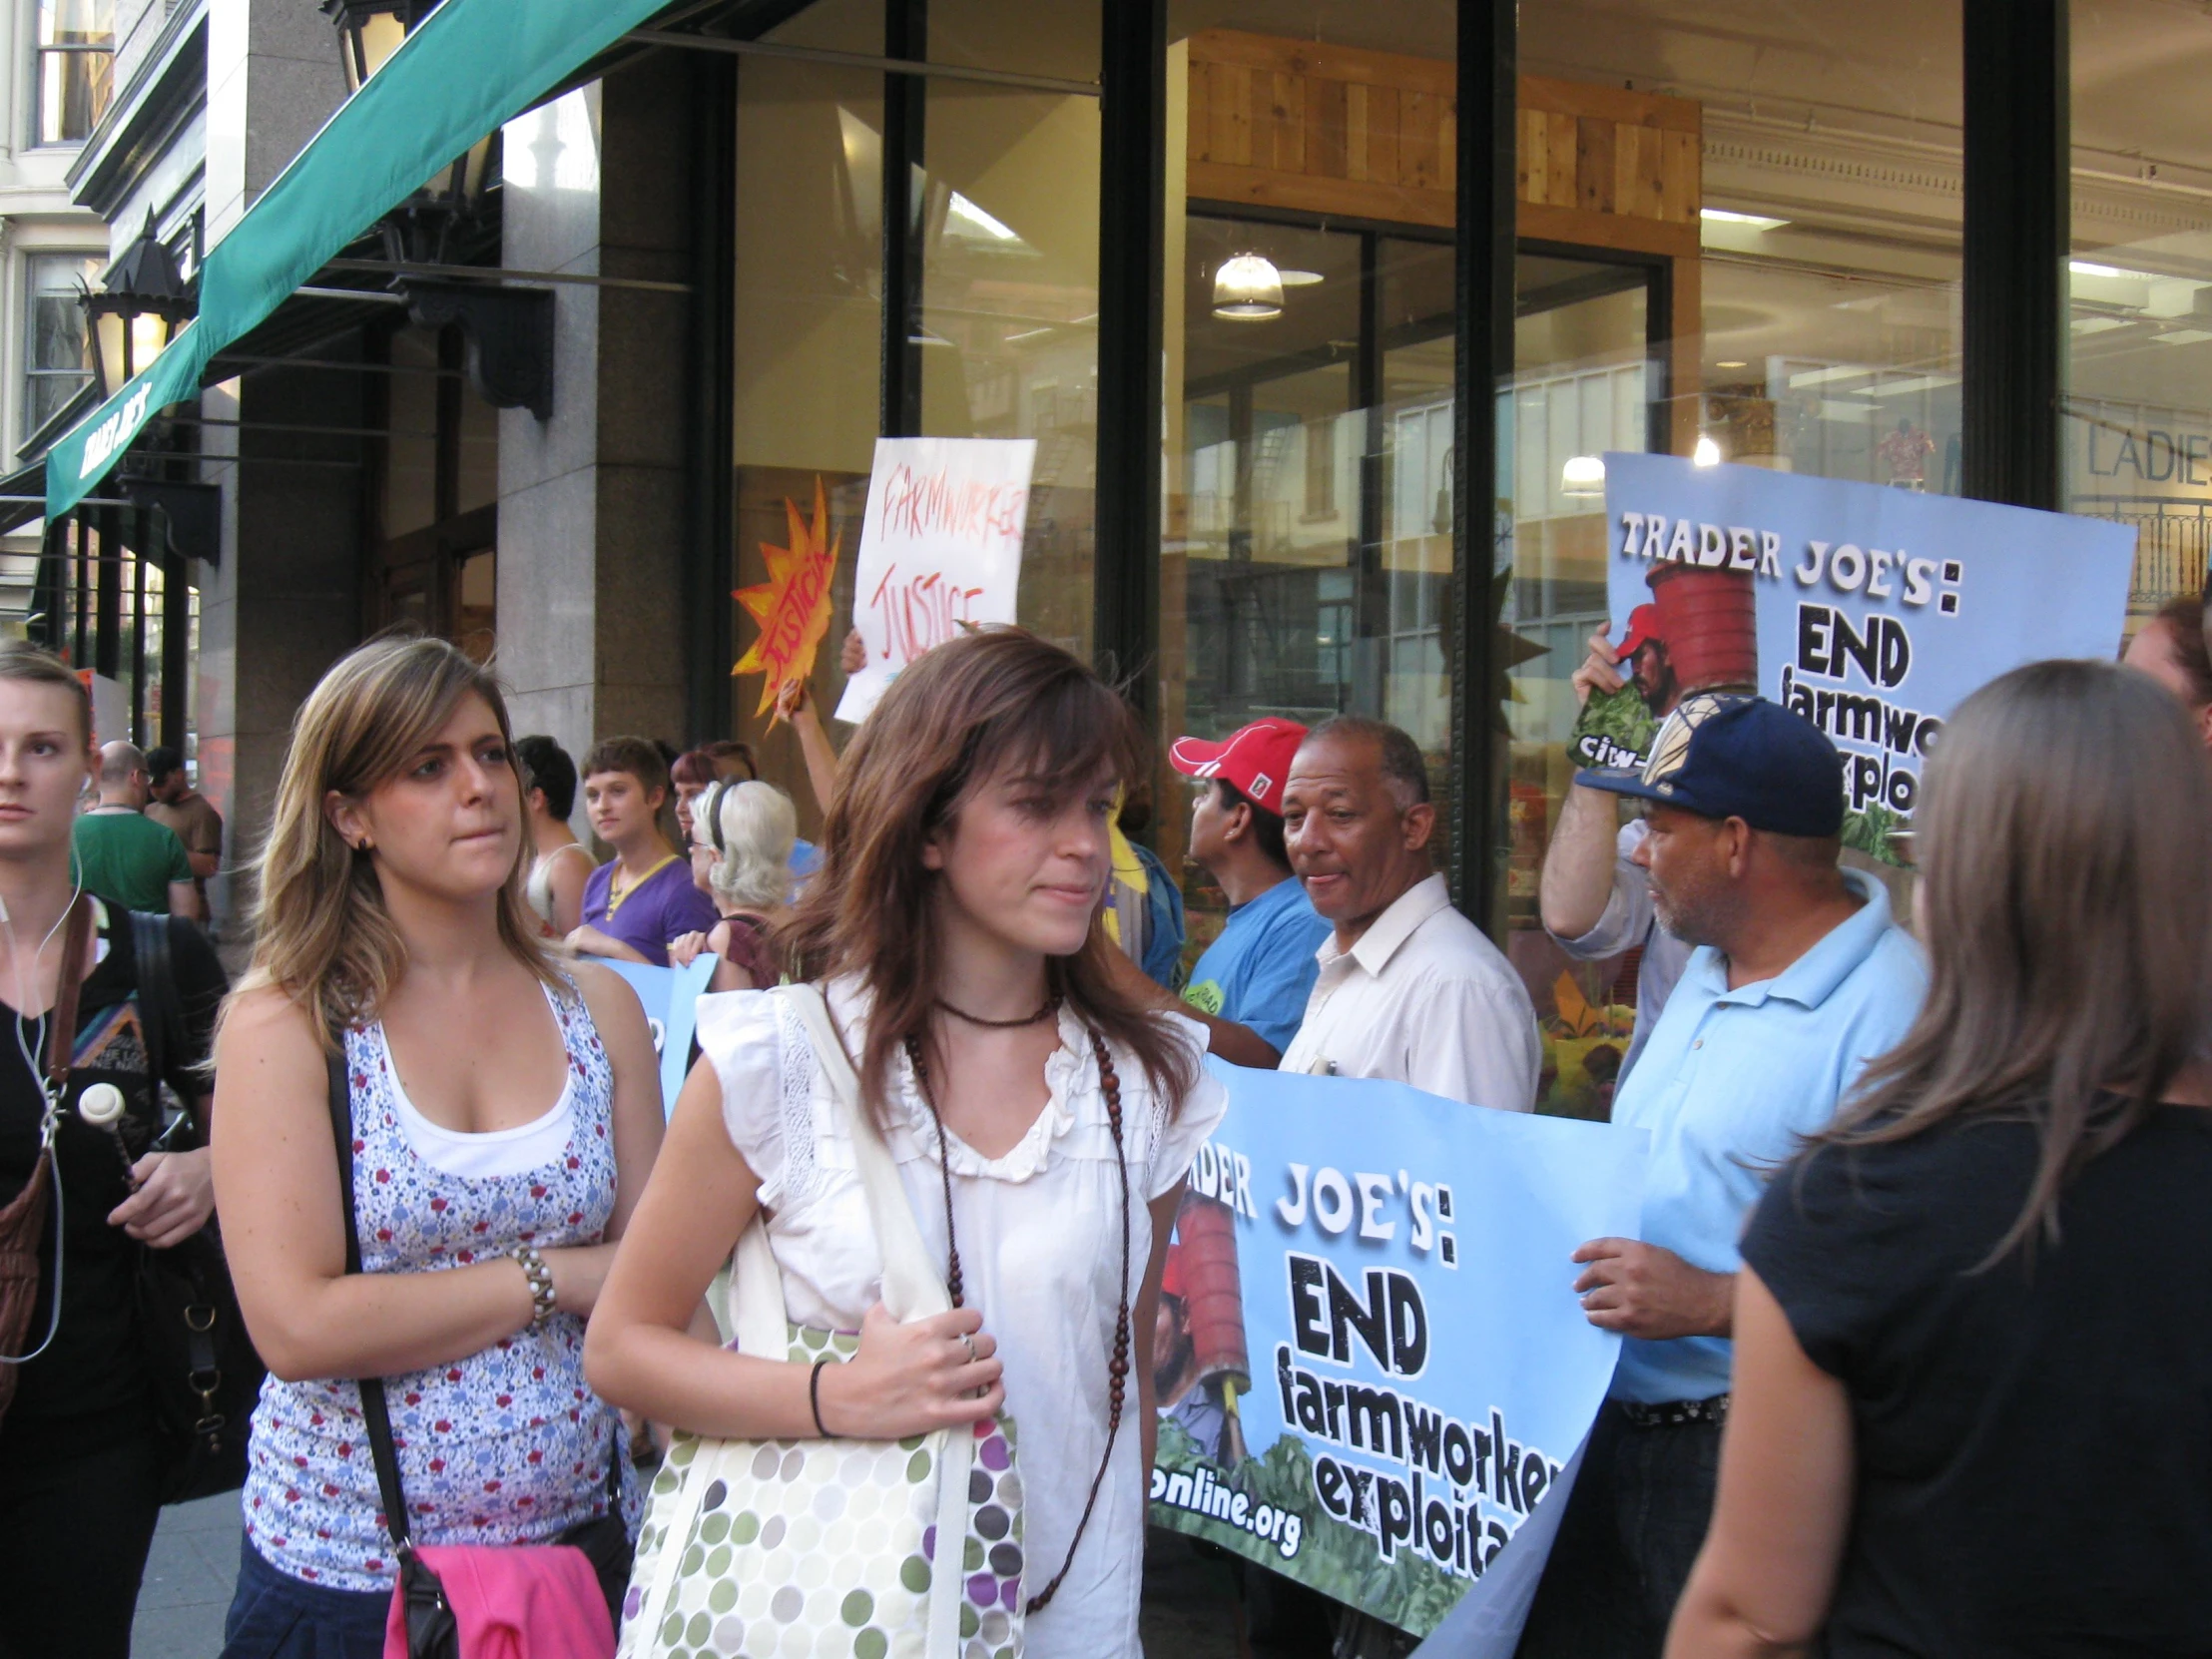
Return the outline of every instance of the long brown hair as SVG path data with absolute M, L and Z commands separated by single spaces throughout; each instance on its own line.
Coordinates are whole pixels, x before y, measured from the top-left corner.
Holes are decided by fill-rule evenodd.
M 993 627 L 963 635 L 926 653 L 896 678 L 845 753 L 826 822 L 820 867 L 781 936 L 810 978 L 857 974 L 872 997 L 858 1073 L 877 1113 L 883 1113 L 893 1055 L 910 1035 L 926 1040 L 942 965 L 929 907 L 939 874 L 924 867 L 923 851 L 930 838 L 951 824 L 970 792 L 1006 766 L 1019 766 L 1060 798 L 1089 786 L 1108 767 L 1124 783 L 1135 776 L 1142 750 L 1134 720 L 1125 702 L 1069 653 L 1017 628 Z M 1156 1093 L 1176 1110 L 1195 1079 L 1194 1060 L 1154 1017 L 1114 987 L 1105 953 L 1115 948 L 1096 920 L 1081 951 L 1047 960 L 1047 983 L 1090 1028 L 1136 1055 Z
M 2212 811 L 2212 765 L 2174 697 L 2151 679 L 2105 662 L 2050 661 L 2012 671 L 1967 699 L 1944 729 L 1916 824 L 1932 983 L 1922 1013 L 1902 1044 L 1868 1070 L 1865 1090 L 1819 1141 L 1846 1146 L 1898 1141 L 1963 1118 L 1988 1117 L 2031 1123 L 2040 1143 L 2039 1163 L 2021 1212 L 1984 1266 L 2041 1237 L 2056 1242 L 2059 1192 L 2072 1175 L 2131 1131 L 2203 1047 L 2212 1006 L 2212 877 L 2204 857 Z
M 325 1048 L 336 1050 L 342 1030 L 374 1018 L 406 971 L 406 947 L 387 911 L 372 858 L 348 844 L 329 821 L 323 803 L 330 792 L 358 799 L 391 779 L 440 730 L 466 695 L 475 694 L 488 703 L 515 766 L 510 725 L 501 690 L 489 672 L 444 640 L 403 636 L 376 639 L 350 652 L 327 672 L 298 711 L 276 795 L 269 837 L 259 857 L 254 956 L 240 991 L 274 983 L 308 1013 Z M 517 856 L 496 910 L 500 940 L 518 960 L 549 985 L 557 982 L 554 968 L 525 909 L 521 886 L 534 848 L 519 823 Z

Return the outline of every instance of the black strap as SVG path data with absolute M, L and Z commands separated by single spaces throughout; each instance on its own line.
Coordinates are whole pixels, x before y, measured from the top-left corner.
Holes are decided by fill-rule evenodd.
M 387 1528 L 397 1550 L 405 1554 L 411 1547 L 383 1380 L 367 1377 L 356 1382 Z M 348 1068 L 342 1051 L 327 1058 L 328 1104 L 336 1154 L 345 1227 L 346 1273 L 355 1275 L 362 1271 L 354 1197 L 351 1107 Z M 619 1426 L 615 1429 L 606 1486 L 610 1514 L 619 1514 L 623 1437 Z
M 410 1545 L 404 1502 L 382 1379 L 364 1378 L 356 1382 L 387 1530 L 400 1554 L 408 1553 Z M 350 1089 L 347 1063 L 341 1050 L 328 1058 L 328 1104 L 338 1166 L 344 1224 L 347 1274 L 362 1272 L 354 1199 Z
M 168 1081 L 197 1122 L 195 1094 L 207 1092 L 179 1085 L 167 1068 L 171 1057 L 190 1053 L 193 1045 L 185 1027 L 182 999 L 175 979 L 172 929 L 176 918 L 161 913 L 130 911 L 142 1033 L 148 1052 L 150 1080 L 157 1086 Z

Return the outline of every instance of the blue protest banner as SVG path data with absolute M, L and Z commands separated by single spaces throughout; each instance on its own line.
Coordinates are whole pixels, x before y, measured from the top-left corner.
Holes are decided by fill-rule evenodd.
M 2014 666 L 2044 658 L 2114 656 L 2123 628 L 2136 533 L 2131 526 L 1883 486 L 1788 474 L 1740 465 L 1701 467 L 1675 456 L 1615 452 L 1604 455 L 1608 517 L 1607 589 L 1612 621 L 1632 683 L 1614 698 L 1592 698 L 1570 744 L 1584 765 L 1638 765 L 1656 723 L 1686 691 L 1741 683 L 1815 721 L 1843 752 L 1847 845 L 1895 862 L 1890 835 L 1908 825 L 1944 718 L 1971 692 Z
M 699 996 L 705 992 L 718 958 L 703 952 L 689 967 L 669 968 L 611 959 L 604 961 L 630 983 L 642 1002 L 660 1059 L 664 1113 L 671 1112 L 687 1072 L 696 1020 L 696 1006 Z
M 1214 1063 L 1232 1098 L 1225 1121 L 1201 1150 L 1178 1216 L 1154 1339 L 1160 1445 L 1151 1490 L 1153 1523 L 1216 1542 L 1390 1624 L 1424 1636 L 1471 1600 L 1452 1626 L 1474 1632 L 1453 1654 L 1510 1653 L 1576 1453 L 1611 1378 L 1619 1339 L 1588 1324 L 1572 1292 L 1571 1251 L 1588 1239 L 1637 1233 L 1646 1150 L 1641 1131 L 1468 1107 L 1392 1083 L 1246 1070 Z

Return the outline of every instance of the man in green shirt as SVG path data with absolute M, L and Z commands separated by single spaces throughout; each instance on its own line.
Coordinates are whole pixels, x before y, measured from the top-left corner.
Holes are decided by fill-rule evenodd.
M 74 846 L 84 888 L 109 902 L 133 910 L 174 913 L 198 920 L 201 916 L 193 868 L 185 846 L 175 831 L 143 815 L 152 793 L 144 754 L 130 743 L 112 742 L 101 747 L 97 805 L 78 818 L 74 831 Z

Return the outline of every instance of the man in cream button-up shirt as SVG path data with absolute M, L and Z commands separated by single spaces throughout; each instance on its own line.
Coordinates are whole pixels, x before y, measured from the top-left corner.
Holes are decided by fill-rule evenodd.
M 1422 757 L 1410 738 L 1392 725 L 1339 716 L 1315 728 L 1297 753 L 1282 801 L 1288 850 L 1315 908 L 1335 929 L 1319 950 L 1320 973 L 1301 1027 L 1283 1056 L 1281 1070 L 1392 1079 L 1444 1097 L 1508 1110 L 1531 1110 L 1540 1069 L 1540 1043 L 1532 1005 L 1514 970 L 1490 939 L 1451 906 L 1443 877 L 1432 871 L 1428 847 L 1435 824 Z

